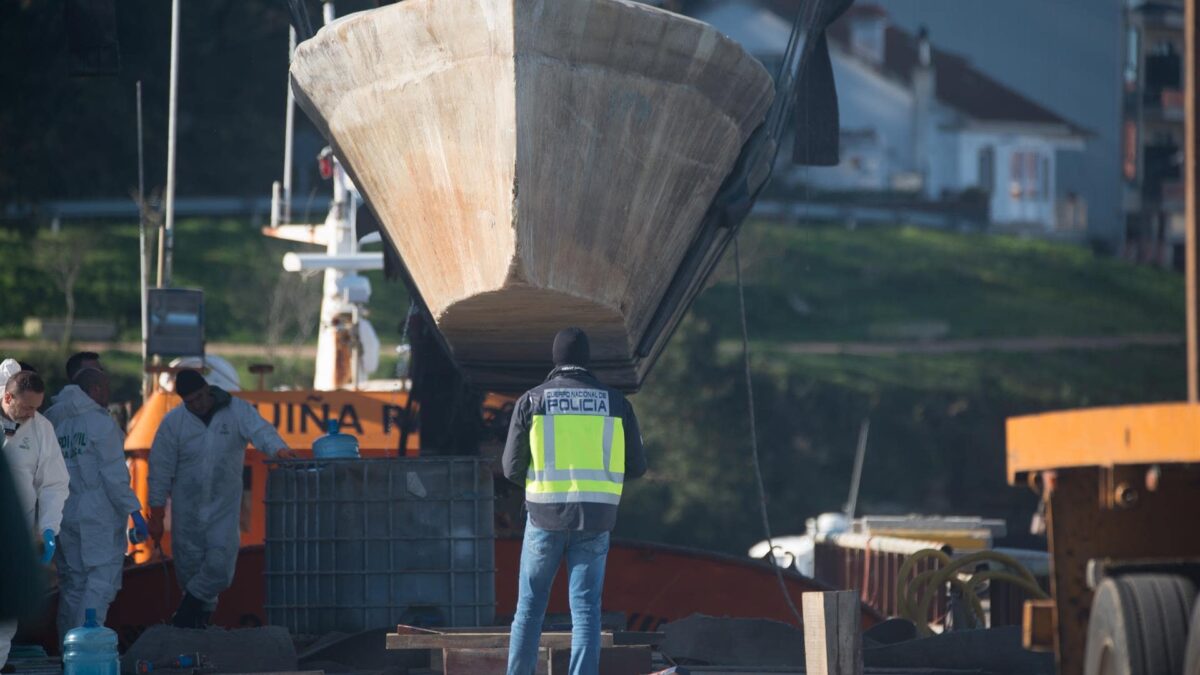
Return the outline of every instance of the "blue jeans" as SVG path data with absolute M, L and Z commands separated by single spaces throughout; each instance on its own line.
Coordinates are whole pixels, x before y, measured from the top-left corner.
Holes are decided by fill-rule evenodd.
M 609 548 L 609 533 L 589 531 L 550 531 L 539 529 L 527 521 L 521 556 L 518 600 L 511 631 L 507 675 L 534 675 L 537 662 L 541 631 L 552 585 L 560 563 L 565 554 L 569 578 L 569 596 L 572 619 L 572 647 L 569 673 L 573 675 L 597 675 L 599 670 L 601 601 L 606 559 Z

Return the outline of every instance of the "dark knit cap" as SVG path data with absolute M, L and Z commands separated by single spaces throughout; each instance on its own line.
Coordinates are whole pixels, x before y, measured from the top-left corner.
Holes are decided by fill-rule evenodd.
M 590 349 L 588 337 L 582 329 L 575 327 L 569 327 L 558 332 L 553 342 L 553 361 L 556 366 L 572 365 L 586 367 L 590 359 Z
M 207 383 L 199 371 L 195 370 L 183 370 L 177 373 L 175 380 L 175 387 L 176 393 L 185 398 L 195 392 L 203 388 Z

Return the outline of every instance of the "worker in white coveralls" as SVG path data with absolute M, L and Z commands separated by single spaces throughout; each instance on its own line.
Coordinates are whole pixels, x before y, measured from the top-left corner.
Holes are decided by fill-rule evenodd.
M 239 523 L 243 488 L 242 475 L 245 449 L 249 441 L 260 451 L 274 458 L 291 458 L 295 456 L 272 427 L 257 412 L 252 405 L 208 384 L 197 370 L 183 370 L 176 375 L 175 390 L 185 403 L 164 416 L 152 445 L 149 460 L 150 536 L 159 541 L 163 535 L 168 495 L 172 500 L 172 545 L 176 574 L 184 594 L 171 622 L 178 627 L 206 627 L 220 593 L 232 584 L 240 541 Z
M 16 361 L 9 359 L 0 364 L 0 381 L 4 390 L 0 402 L 0 424 L 6 437 L 3 452 L 12 474 L 15 490 L 31 534 L 36 532 L 43 544 L 42 564 L 48 563 L 54 554 L 55 543 L 60 527 L 64 505 L 69 495 L 69 476 L 51 423 L 37 411 L 44 399 L 45 385 L 35 372 L 22 371 Z M 6 663 L 17 626 L 15 621 L 0 622 L 0 667 Z
M 73 383 L 65 387 L 45 414 L 54 426 L 70 478 L 70 496 L 66 503 L 56 559 L 60 585 L 57 625 L 60 642 L 69 630 L 83 625 L 87 608 L 94 609 L 99 623 L 104 624 L 107 610 L 120 588 L 129 518 L 133 518 L 134 530 L 130 538 L 136 544 L 148 536 L 147 524 L 142 516 L 140 503 L 132 489 L 124 452 L 124 435 L 107 411 L 110 395 L 109 376 L 95 367 L 76 371 Z

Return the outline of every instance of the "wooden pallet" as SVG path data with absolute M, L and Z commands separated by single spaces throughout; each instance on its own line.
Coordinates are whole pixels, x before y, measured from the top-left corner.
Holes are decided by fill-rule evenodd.
M 507 627 L 431 629 L 400 625 L 395 633 L 387 634 L 387 650 L 408 649 L 429 650 L 431 654 L 431 672 L 449 675 L 503 675 L 506 671 L 510 633 Z M 627 675 L 650 672 L 652 668 L 652 646 L 662 642 L 662 633 L 601 631 L 601 675 Z M 569 632 L 552 631 L 541 633 L 538 675 L 560 675 L 568 672 L 572 637 Z

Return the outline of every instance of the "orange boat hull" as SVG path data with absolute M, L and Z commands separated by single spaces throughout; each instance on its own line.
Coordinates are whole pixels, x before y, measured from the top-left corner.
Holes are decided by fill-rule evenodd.
M 763 562 L 693 549 L 645 543 L 616 541 L 609 552 L 602 604 L 605 611 L 624 612 L 629 630 L 659 630 L 664 623 L 698 613 L 718 616 L 767 618 L 787 622 L 794 621 L 780 593 L 773 569 Z M 127 648 L 148 626 L 167 622 L 180 597 L 171 559 L 129 567 L 124 576 L 123 588 L 109 611 L 107 625 L 117 631 L 122 649 Z M 264 546 L 242 547 L 232 587 L 223 594 L 213 620 L 216 625 L 232 628 L 265 624 Z M 515 608 L 521 541 L 516 538 L 496 539 L 496 615 L 499 625 L 510 621 Z M 797 606 L 802 592 L 826 590 L 830 588 L 794 572 L 784 571 L 785 583 Z M 569 612 L 565 574 L 557 575 L 547 612 L 562 613 Z M 52 606 L 47 612 L 47 620 L 35 634 L 48 650 L 56 651 Z M 863 605 L 863 627 L 869 627 L 882 619 L 876 611 Z

